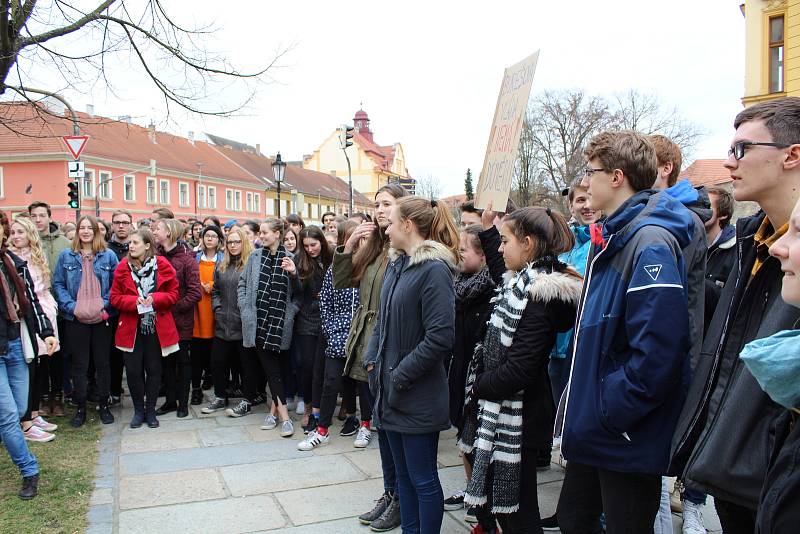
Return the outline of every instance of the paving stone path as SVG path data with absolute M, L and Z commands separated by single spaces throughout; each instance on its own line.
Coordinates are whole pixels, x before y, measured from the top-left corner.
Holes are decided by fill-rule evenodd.
M 227 418 L 223 412 L 207 415 L 200 412 L 201 406 L 191 406 L 189 418 L 177 419 L 174 413 L 159 418 L 161 426 L 157 429 L 127 427 L 133 413 L 127 396 L 123 408 L 115 410 L 116 422 L 105 427 L 89 514 L 89 533 L 147 534 L 188 532 L 233 534 L 278 531 L 289 534 L 314 533 L 370 533 L 369 528 L 360 525 L 355 517 L 369 508 L 382 491 L 381 469 L 376 437 L 367 449 L 355 449 L 352 445 L 353 437 L 339 437 L 340 422 L 335 421 L 330 444 L 310 452 L 298 452 L 295 444 L 304 437 L 297 421 L 295 437 L 281 438 L 277 430 L 266 431 L 258 429 L 264 415 L 264 405 L 257 407 L 253 414 L 240 418 Z M 441 433 L 439 456 L 440 477 L 446 497 L 464 486 L 463 468 L 455 446 L 455 432 Z M 564 472 L 555 463 L 551 469 L 539 474 L 539 503 L 545 517 L 554 511 Z M 470 526 L 464 522 L 462 511 L 444 513 L 443 533 L 467 533 Z M 714 516 L 706 526 L 719 528 Z M 676 515 L 675 532 L 681 533 Z

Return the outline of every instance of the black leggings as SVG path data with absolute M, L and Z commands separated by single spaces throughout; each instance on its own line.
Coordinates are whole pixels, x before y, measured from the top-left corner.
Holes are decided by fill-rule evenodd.
M 241 340 L 228 341 L 215 337 L 213 341 L 210 360 L 210 364 L 214 387 L 215 396 L 222 399 L 227 399 L 227 390 L 229 386 L 231 362 L 241 362 L 246 356 L 251 357 L 251 354 L 246 354 Z
M 314 390 L 313 385 L 314 369 L 318 356 L 318 346 L 320 343 L 320 338 L 316 335 L 297 335 L 295 339 L 295 348 L 300 366 L 298 371 L 299 383 L 299 390 L 307 406 L 308 405 L 313 405 L 313 394 Z
M 201 388 L 203 372 L 210 370 L 210 358 L 214 339 L 192 338 L 190 358 L 191 362 L 191 388 L 196 389 Z
M 190 356 L 189 351 L 190 341 L 182 339 L 179 343 L 180 349 L 176 352 L 162 359 L 162 370 L 166 391 L 166 403 L 171 404 L 176 402 L 179 407 L 187 407 L 188 403 L 190 376 Z
M 263 371 L 268 383 L 271 396 L 276 405 L 284 403 L 284 394 L 283 383 L 281 375 L 281 363 L 280 361 L 281 353 L 264 349 L 256 349 L 249 354 L 246 354 L 242 357 L 244 389 L 243 393 L 246 399 L 251 402 L 257 394 L 257 389 L 259 386 L 259 371 Z
M 325 381 L 325 374 L 326 362 L 325 351 L 327 346 L 327 342 L 323 336 L 319 336 L 313 363 L 312 376 L 312 407 L 319 409 L 321 406 L 321 400 L 323 393 L 323 385 Z M 338 390 L 342 388 L 337 388 L 337 396 Z
M 346 361 L 346 358 L 324 358 L 324 380 L 322 389 L 319 424 L 326 428 L 330 427 L 335 409 L 338 395 L 342 392 L 344 383 L 352 379 L 343 376 L 343 372 Z M 368 383 L 360 383 L 362 387 L 361 402 L 361 416 L 363 421 L 367 421 L 371 420 L 371 408 L 368 395 L 363 390 L 368 389 Z M 352 410 L 347 412 L 351 414 L 355 412 L 355 405 Z
M 144 334 L 137 332 L 133 352 L 123 352 L 128 386 L 135 409 L 140 411 L 145 408 L 145 394 L 147 409 L 152 411 L 155 406 L 161 381 L 162 366 L 161 362 L 162 358 L 160 345 L 156 334 Z
M 71 347 L 72 359 L 71 374 L 74 388 L 73 397 L 79 406 L 85 403 L 87 395 L 87 379 L 90 357 L 94 364 L 96 376 L 97 392 L 101 405 L 106 403 L 110 393 L 110 350 L 112 341 L 110 325 L 105 321 L 93 324 L 86 324 L 74 320 L 65 322 L 66 335 Z

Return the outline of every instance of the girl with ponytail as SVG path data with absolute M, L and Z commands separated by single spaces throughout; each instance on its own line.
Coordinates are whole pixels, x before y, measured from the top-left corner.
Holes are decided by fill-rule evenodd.
M 453 283 L 458 255 L 458 232 L 448 209 L 434 201 L 418 197 L 404 197 L 397 201 L 389 216 L 386 233 L 392 246 L 381 291 L 380 306 L 377 322 L 365 354 L 364 363 L 375 402 L 373 421 L 385 432 L 396 471 L 403 531 L 417 531 L 423 534 L 439 532 L 441 528 L 444 498 L 437 470 L 439 432 L 449 428 L 447 379 L 444 362 L 453 350 L 455 297 Z

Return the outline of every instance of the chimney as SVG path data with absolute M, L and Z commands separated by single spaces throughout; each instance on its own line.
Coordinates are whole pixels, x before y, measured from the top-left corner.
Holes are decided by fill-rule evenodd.
M 258 155 L 261 155 L 260 146 L 260 145 L 258 142 L 255 147 L 257 156 Z
M 91 104 L 87 104 L 86 108 L 86 112 L 89 116 L 93 117 L 94 115 L 94 106 Z
M 188 134 L 188 140 L 193 146 L 194 144 L 194 133 L 193 131 L 189 131 Z
M 155 125 L 153 121 L 152 120 L 148 126 L 148 136 L 152 144 L 157 144 Z

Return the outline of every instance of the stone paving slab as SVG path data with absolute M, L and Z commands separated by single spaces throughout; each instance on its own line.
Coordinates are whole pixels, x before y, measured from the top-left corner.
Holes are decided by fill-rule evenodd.
M 242 443 L 252 441 L 249 434 L 245 428 L 241 427 L 222 427 L 204 430 L 197 432 L 198 438 L 202 446 L 209 447 Z
M 187 470 L 258 462 L 266 458 L 274 460 L 289 459 L 304 456 L 294 447 L 286 447 L 284 443 L 278 442 L 250 443 L 191 449 L 130 454 L 121 456 L 119 461 L 121 476 L 130 475 L 149 474 Z
M 200 443 L 196 432 L 192 430 L 182 430 L 184 431 L 170 432 L 159 431 L 157 432 L 141 432 L 132 433 L 121 443 L 120 454 L 128 454 L 141 452 L 166 451 L 180 449 L 188 449 L 200 447 Z
M 383 481 L 378 479 L 371 479 L 363 481 L 316 488 L 302 489 L 273 494 L 294 525 L 299 525 L 357 516 L 370 508 L 373 501 L 383 493 Z
M 243 498 L 231 498 L 201 502 L 122 511 L 119 515 L 119 534 L 181 533 L 204 534 L 239 534 L 280 528 L 285 525 L 286 521 L 274 499 L 266 494 Z
M 225 498 L 226 494 L 225 488 L 220 476 L 214 469 L 197 469 L 199 470 L 183 471 L 177 476 L 173 473 L 163 473 L 152 475 L 128 476 L 121 479 L 119 491 L 119 509 L 132 509 Z
M 348 482 L 365 480 L 364 474 L 356 469 L 348 460 L 341 456 L 325 457 L 310 456 L 291 460 L 262 462 L 251 464 L 224 467 L 219 470 L 232 496 L 238 496 L 277 492 L 310 487 L 321 487 Z
M 361 471 L 365 473 L 370 478 L 379 478 L 383 476 L 381 467 L 380 452 L 378 448 L 371 448 L 366 450 L 349 452 L 342 454 Z
M 123 420 L 124 426 L 122 430 L 123 440 L 127 439 L 127 434 L 144 433 L 172 432 L 194 430 L 201 430 L 218 427 L 215 419 L 193 419 L 189 418 L 170 420 L 164 420 L 159 416 L 160 427 L 156 429 L 151 429 L 145 425 L 136 429 L 131 429 L 129 426 L 130 419 Z

